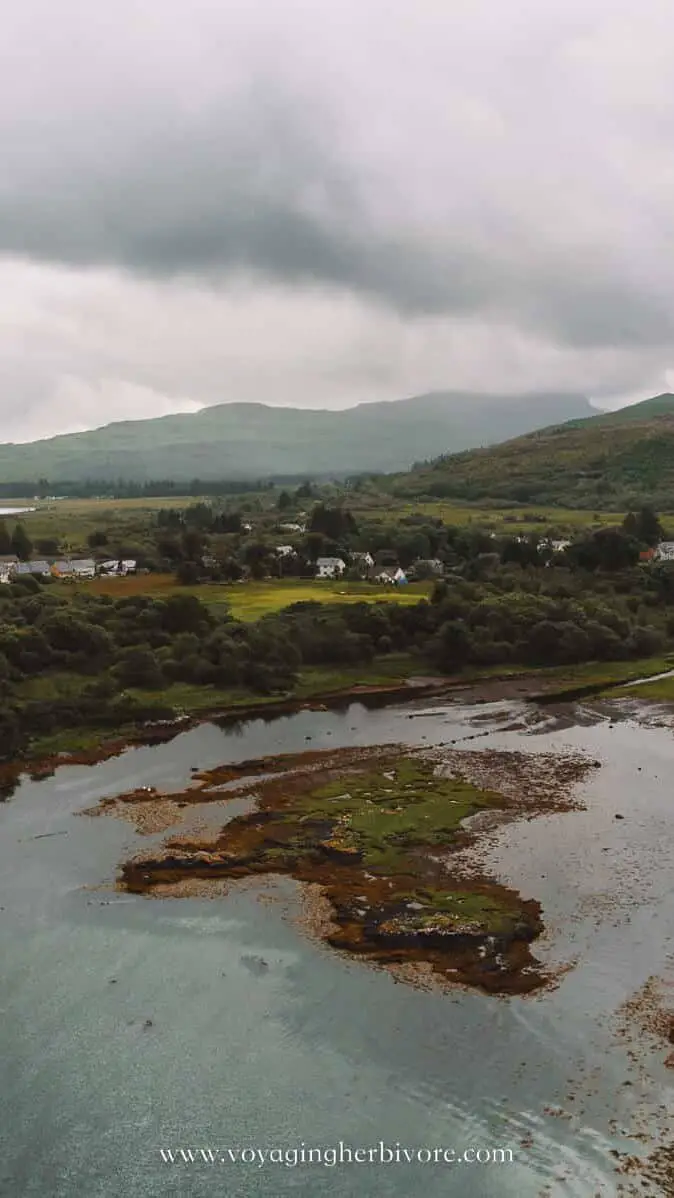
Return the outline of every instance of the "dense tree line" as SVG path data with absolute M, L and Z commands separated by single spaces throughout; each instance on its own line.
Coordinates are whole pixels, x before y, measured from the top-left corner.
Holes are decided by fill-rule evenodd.
M 241 688 L 252 695 L 291 691 L 302 666 L 360 664 L 396 650 L 416 653 L 423 669 L 452 673 L 471 665 L 551 665 L 646 656 L 674 647 L 674 569 L 663 564 L 646 570 L 630 567 L 611 572 L 501 563 L 497 554 L 485 554 L 467 562 L 463 569 L 435 586 L 431 599 L 411 606 L 384 603 L 343 605 L 301 603 L 254 623 L 240 623 L 220 608 L 213 610 L 185 591 L 161 600 L 142 595 L 116 599 L 80 593 L 67 600 L 31 578 L 0 588 L 0 753 L 8 759 L 27 749 L 30 739 L 68 726 L 115 727 L 134 721 L 170 718 L 174 713 L 171 684 L 188 683 L 204 687 Z
M 11 499 L 24 498 L 28 496 L 44 499 L 53 496 L 67 496 L 71 498 L 161 498 L 165 496 L 205 496 L 214 497 L 268 491 L 279 486 L 304 487 L 308 484 L 302 476 L 280 475 L 257 480 L 205 479 L 178 480 L 174 479 L 158 479 L 141 482 L 130 479 L 88 479 L 79 481 L 64 479 L 28 479 L 16 482 L 0 482 L 0 498 Z

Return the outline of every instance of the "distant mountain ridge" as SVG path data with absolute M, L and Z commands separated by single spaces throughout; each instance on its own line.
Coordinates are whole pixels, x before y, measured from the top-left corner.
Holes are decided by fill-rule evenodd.
M 644 503 L 653 504 L 663 510 L 674 510 L 674 395 L 667 393 L 619 410 L 553 424 L 494 446 L 442 456 L 388 482 L 395 493 L 411 498 L 423 496 L 475 500 L 534 503 L 571 507 L 622 508 Z
M 435 392 L 403 400 L 362 405 L 338 411 L 273 407 L 261 404 L 225 404 L 204 408 L 200 412 L 110 424 L 97 430 L 63 435 L 26 444 L 0 444 L 0 483 L 45 479 L 77 482 L 92 479 L 104 481 L 168 479 L 239 480 L 287 476 L 338 477 L 361 472 L 391 472 L 405 470 L 442 453 L 489 445 L 553 422 L 590 417 L 594 411 L 585 397 L 576 394 L 534 393 L 517 396 L 480 395 L 464 392 Z

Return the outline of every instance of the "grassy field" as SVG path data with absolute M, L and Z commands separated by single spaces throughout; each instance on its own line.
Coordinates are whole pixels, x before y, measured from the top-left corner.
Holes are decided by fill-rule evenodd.
M 382 496 L 374 502 L 359 502 L 355 493 L 348 504 L 355 516 L 365 522 L 375 521 L 394 522 L 410 515 L 425 515 L 455 526 L 471 525 L 497 531 L 524 531 L 549 526 L 571 531 L 593 526 L 619 524 L 625 512 L 542 506 L 534 503 L 526 506 L 483 506 L 444 501 L 415 503 Z M 173 496 L 126 499 L 68 499 L 46 502 L 29 499 L 7 501 L 5 506 L 36 506 L 37 510 L 21 517 L 31 538 L 53 537 L 85 543 L 87 534 L 97 529 L 106 530 L 122 524 L 133 524 L 163 508 L 184 508 L 200 501 L 196 496 Z M 267 512 L 261 512 L 255 517 L 259 521 L 278 519 L 278 513 L 272 504 Z M 11 525 L 12 519 L 9 515 L 6 519 Z
M 115 578 L 102 578 L 78 584 L 62 584 L 70 594 L 80 590 L 117 597 L 128 595 L 147 594 L 161 599 L 173 594 L 195 594 L 203 603 L 211 605 L 227 605 L 236 619 L 252 621 L 295 603 L 311 601 L 338 603 L 393 601 L 405 604 L 413 604 L 428 596 L 432 588 L 431 583 L 414 583 L 401 588 L 325 580 L 284 580 L 231 584 L 227 585 L 211 583 L 191 587 L 178 585 L 172 575 L 151 574 Z
M 53 539 L 61 543 L 66 551 L 87 551 L 87 536 L 94 531 L 104 531 L 114 536 L 131 537 L 146 530 L 149 518 L 162 508 L 173 507 L 184 508 L 199 501 L 193 497 L 172 496 L 168 498 L 104 499 L 67 499 L 48 502 L 29 499 L 0 502 L 1 507 L 35 506 L 36 510 L 18 516 L 32 540 Z M 14 522 L 12 515 L 6 515 L 2 518 L 11 529 Z
M 461 527 L 468 525 L 477 529 L 482 528 L 505 535 L 516 532 L 541 531 L 549 527 L 555 528 L 562 532 L 578 532 L 584 529 L 621 524 L 625 512 L 601 511 L 542 506 L 535 504 L 516 507 L 484 507 L 473 505 L 462 505 L 448 501 L 403 503 L 392 498 L 387 504 L 375 507 L 359 507 L 357 503 L 350 505 L 356 519 L 391 523 L 412 515 L 422 515 L 441 520 L 446 524 Z

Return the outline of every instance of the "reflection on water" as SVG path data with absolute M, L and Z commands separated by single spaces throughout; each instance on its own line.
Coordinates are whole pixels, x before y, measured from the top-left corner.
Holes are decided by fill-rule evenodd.
M 0 812 L 0 942 L 3 964 L 0 1033 L 4 1074 L 0 1096 L 1 1194 L 47 1196 L 269 1195 L 456 1195 L 460 1197 L 617 1194 L 613 1151 L 644 1151 L 629 1135 L 644 1126 L 653 1136 L 667 1136 L 668 1076 L 658 1044 L 627 1045 L 614 1037 L 613 1012 L 651 974 L 666 974 L 674 912 L 671 882 L 672 822 L 668 782 L 674 763 L 674 739 L 669 728 L 645 728 L 633 717 L 616 724 L 596 709 L 590 718 L 501 704 L 465 707 L 432 703 L 390 708 L 351 704 L 340 710 L 257 720 L 235 729 L 204 725 L 155 748 L 139 748 L 95 767 L 64 768 L 43 783 L 25 781 Z M 297 893 L 290 882 L 260 896 L 246 887 L 214 901 L 129 899 L 110 888 L 118 862 L 141 845 L 129 824 L 73 817 L 99 798 L 145 785 L 175 790 L 189 782 L 195 769 L 274 753 L 384 742 L 584 752 L 603 763 L 583 788 L 588 810 L 506 826 L 485 849 L 491 869 L 543 903 L 549 934 L 542 951 L 575 965 L 554 991 L 530 999 L 494 1000 L 475 993 L 427 994 L 394 982 L 388 974 L 341 958 L 305 939 L 292 920 Z M 160 1146 L 286 1147 L 339 1145 L 352 1147 L 399 1143 L 411 1147 L 512 1147 L 513 1165 L 169 1166 L 161 1163 Z

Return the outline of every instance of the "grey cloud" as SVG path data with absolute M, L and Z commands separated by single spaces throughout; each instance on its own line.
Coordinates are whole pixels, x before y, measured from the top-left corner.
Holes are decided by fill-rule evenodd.
M 57 8 L 34 0 L 9 24 L 7 66 L 0 88 L 6 99 L 0 133 L 5 168 L 0 183 L 0 253 L 79 267 L 118 267 L 141 277 L 197 277 L 213 287 L 243 272 L 283 285 L 340 289 L 410 317 L 482 315 L 576 346 L 657 346 L 671 339 L 674 329 L 663 253 L 672 229 L 673 185 L 663 178 L 659 196 L 647 195 L 638 180 L 641 161 L 652 169 L 665 151 L 667 99 L 656 93 L 641 118 L 617 79 L 629 50 L 632 76 L 645 66 L 622 33 L 627 8 L 601 2 L 518 6 L 521 23 L 485 2 L 448 7 L 425 0 L 415 12 L 400 0 L 363 6 L 346 0 L 338 15 L 292 3 L 225 12 L 206 0 L 186 4 L 120 1 L 101 38 L 95 11 L 66 0 Z M 643 33 L 650 48 L 674 28 L 656 0 L 646 0 Z M 596 94 L 596 75 L 603 77 L 609 99 L 602 105 Z M 32 90 L 21 78 L 30 57 Z
M 674 387 L 669 249 L 674 235 L 674 176 L 670 166 L 673 117 L 667 69 L 674 42 L 674 14 L 659 0 L 644 0 L 636 14 L 632 0 L 414 0 L 344 0 L 339 4 L 258 0 L 224 7 L 219 0 L 121 0 L 107 6 L 72 0 L 24 0 L 4 13 L 0 53 L 0 437 L 28 436 L 230 400 L 333 407 L 448 388 L 494 392 L 567 389 L 618 402 Z

